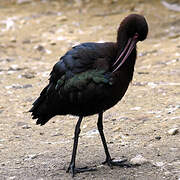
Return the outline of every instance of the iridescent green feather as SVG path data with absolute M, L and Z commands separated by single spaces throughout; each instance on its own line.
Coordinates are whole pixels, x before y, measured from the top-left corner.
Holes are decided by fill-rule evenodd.
M 88 71 L 77 74 L 73 77 L 65 82 L 65 80 L 64 76 L 60 79 L 57 82 L 56 88 L 57 90 L 64 85 L 63 88 L 64 91 L 70 91 L 74 89 L 80 90 L 84 88 L 91 82 L 93 82 L 97 84 L 104 83 L 102 84 L 107 84 L 111 85 L 112 83 L 110 79 L 110 78 L 105 77 L 105 71 L 103 70 L 91 70 L 89 71 Z

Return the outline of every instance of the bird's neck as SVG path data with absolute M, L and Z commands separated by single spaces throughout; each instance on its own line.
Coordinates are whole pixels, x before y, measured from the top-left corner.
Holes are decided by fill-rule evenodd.
M 133 77 L 134 67 L 136 59 L 136 45 L 135 48 L 134 48 L 129 56 L 122 66 L 115 72 L 116 76 L 120 78 L 123 81 L 127 81 L 128 84 L 132 79 Z M 121 30 L 122 31 L 118 31 L 117 41 L 116 44 L 116 58 L 114 59 L 114 63 L 123 51 L 126 46 L 127 42 L 128 42 L 129 38 L 126 33 L 125 31 Z M 122 60 L 125 55 L 121 58 L 121 62 Z M 127 78 L 124 78 L 125 77 Z
M 116 45 L 117 49 L 116 60 L 123 51 L 126 46 L 129 39 L 129 38 L 125 30 L 123 29 L 121 29 L 119 28 L 118 32 Z M 136 45 L 135 47 L 124 64 L 123 63 L 124 68 L 126 66 L 130 67 L 134 67 L 136 58 Z
M 117 36 L 117 53 L 118 51 L 117 56 L 119 56 L 124 49 L 127 43 L 129 38 L 128 37 L 126 31 L 123 29 L 121 29 L 119 28 Z

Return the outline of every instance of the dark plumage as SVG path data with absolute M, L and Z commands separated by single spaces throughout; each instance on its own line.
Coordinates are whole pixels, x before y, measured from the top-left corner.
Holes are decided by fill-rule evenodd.
M 131 14 L 122 21 L 118 30 L 117 41 L 116 43 L 111 42 L 103 43 L 83 43 L 74 47 L 63 56 L 60 59 L 54 66 L 50 76 L 49 83 L 42 91 L 39 98 L 34 102 L 30 112 L 32 112 L 33 119 L 37 119 L 36 123 L 42 125 L 43 125 L 55 115 L 63 115 L 70 114 L 80 116 L 76 126 L 73 151 L 71 162 L 68 170 L 74 175 L 73 173 L 85 171 L 85 169 L 79 169 L 75 168 L 75 160 L 81 121 L 84 116 L 92 115 L 97 113 L 99 114 L 98 121 L 98 127 L 104 147 L 106 156 L 106 162 L 109 166 L 118 165 L 123 165 L 123 162 L 113 162 L 108 151 L 105 138 L 103 132 L 102 118 L 103 112 L 115 105 L 124 95 L 133 77 L 134 67 L 136 59 L 136 42 L 145 40 L 148 33 L 148 26 L 144 17 L 137 14 Z

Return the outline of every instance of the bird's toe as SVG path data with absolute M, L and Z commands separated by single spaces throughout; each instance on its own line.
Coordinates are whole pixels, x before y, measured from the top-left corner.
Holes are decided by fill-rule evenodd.
M 126 158 L 124 158 L 119 160 L 111 159 L 105 159 L 107 160 L 103 162 L 103 164 L 107 164 L 110 168 L 113 168 L 113 166 L 126 167 L 133 167 L 134 165 L 129 162 L 128 161 Z
M 69 173 L 73 174 L 72 175 L 73 178 L 75 175 L 75 174 L 80 173 L 91 171 L 95 171 L 98 169 L 94 168 L 90 168 L 86 166 L 87 167 L 77 168 L 73 167 L 75 166 L 70 165 L 67 170 L 66 172 Z

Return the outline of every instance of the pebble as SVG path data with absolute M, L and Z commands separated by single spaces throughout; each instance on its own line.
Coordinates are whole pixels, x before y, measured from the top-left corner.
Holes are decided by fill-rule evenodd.
M 45 49 L 43 45 L 37 45 L 33 47 L 35 48 L 33 49 L 43 52 L 45 52 Z
M 168 134 L 171 135 L 175 135 L 179 133 L 179 129 L 177 128 L 173 128 L 169 130 L 168 129 Z
M 69 19 L 65 16 L 60 16 L 56 19 L 59 21 L 67 21 Z
M 27 79 L 31 79 L 35 77 L 35 73 L 31 72 L 27 72 L 23 74 L 22 73 L 22 77 L 26 78 Z
M 148 82 L 148 87 L 149 85 L 152 89 L 153 88 L 157 87 L 157 84 L 153 82 Z
M 161 136 L 156 136 L 155 139 L 160 140 L 161 138 Z
M 134 107 L 129 110 L 140 110 L 142 108 L 140 107 Z
M 5 166 L 5 163 L 2 163 L 1 166 Z
M 14 37 L 13 36 L 10 40 L 10 42 L 16 43 L 14 42 L 16 42 L 16 38 Z
M 164 166 L 165 163 L 163 162 L 156 162 L 152 164 L 157 167 L 161 167 Z
M 12 176 L 8 178 L 6 179 L 8 180 L 12 180 L 16 179 L 16 176 Z
M 84 134 L 88 137 L 92 137 L 98 134 L 99 133 L 97 129 L 93 129 Z
M 15 61 L 15 59 L 11 58 L 6 58 L 5 61 L 10 62 Z
M 165 1 L 161 1 L 162 4 L 167 8 L 174 11 L 180 12 L 180 5 L 177 3 L 178 4 L 174 3 L 169 3 Z
M 32 0 L 17 0 L 18 5 L 19 4 L 32 2 Z
M 32 128 L 28 125 L 24 125 L 23 124 L 22 129 L 29 129 Z
M 30 84 L 26 84 L 21 87 L 23 88 L 31 88 L 33 86 Z
M 25 100 L 26 102 L 30 102 L 34 101 L 34 98 L 30 97 Z
M 20 67 L 16 64 L 12 64 L 8 70 L 17 71 L 21 70 L 21 68 L 18 68 Z
M 50 54 L 52 53 L 52 51 L 47 49 L 42 45 L 38 45 L 34 46 L 34 49 L 39 51 L 40 52 Z
M 18 123 L 17 121 L 17 125 L 18 127 L 22 126 L 27 125 L 27 123 L 19 121 Z
M 137 155 L 137 156 L 131 159 L 130 162 L 132 164 L 136 165 L 140 165 L 148 162 L 148 160 L 141 155 Z
M 179 150 L 179 148 L 178 148 L 172 147 L 174 148 L 170 148 L 170 151 L 174 152 L 178 152 Z
M 56 42 L 55 41 L 51 41 L 50 44 L 54 46 L 56 45 Z
M 30 84 L 21 85 L 19 84 L 13 84 L 9 86 L 5 86 L 6 89 L 16 89 L 27 88 L 31 88 L 33 86 Z
M 53 133 L 51 136 L 51 137 L 60 136 L 62 135 L 62 133 L 56 132 L 57 133 Z
M 26 39 L 21 42 L 24 44 L 30 44 L 31 42 L 31 40 L 27 39 Z
M 38 157 L 40 155 L 36 154 L 31 154 L 33 155 L 29 155 L 23 160 L 25 161 L 34 159 Z

